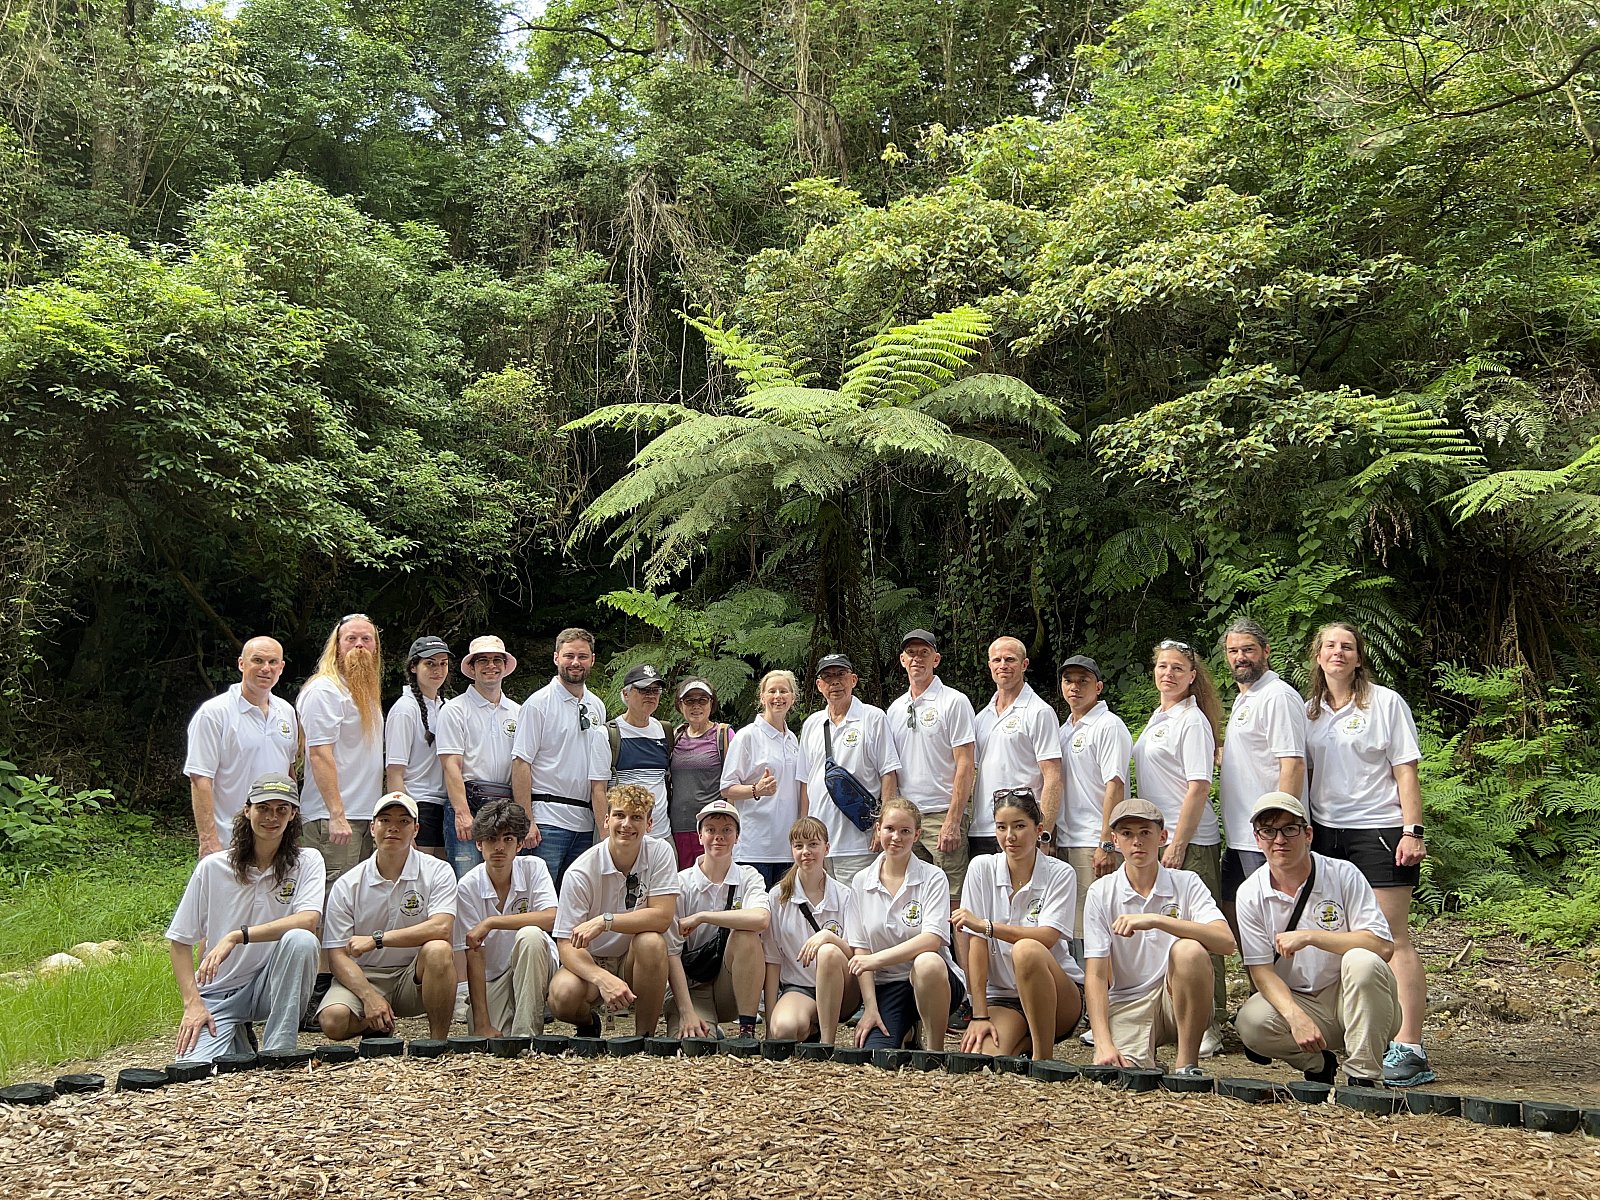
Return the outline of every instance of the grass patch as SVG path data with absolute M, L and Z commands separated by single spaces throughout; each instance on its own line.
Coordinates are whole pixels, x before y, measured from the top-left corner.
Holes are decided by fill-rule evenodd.
M 44 863 L 0 862 L 0 972 L 32 970 L 42 958 L 82 942 L 115 939 L 126 943 L 126 956 L 48 979 L 33 979 L 20 986 L 0 985 L 0 1080 L 9 1080 L 27 1068 L 96 1057 L 117 1045 L 175 1027 L 181 1011 L 163 934 L 194 866 L 192 840 L 152 832 L 145 826 L 96 816 L 90 851 Z
M 37 979 L 19 988 L 0 988 L 0 1081 L 46 1075 L 35 1068 L 96 1057 L 124 1043 L 148 1038 L 165 1030 L 175 1031 L 182 1012 L 165 941 L 145 941 L 130 945 L 127 957 L 46 979 Z

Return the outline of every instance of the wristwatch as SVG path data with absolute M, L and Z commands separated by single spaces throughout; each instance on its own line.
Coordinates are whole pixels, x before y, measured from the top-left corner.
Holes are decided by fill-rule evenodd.
M 384 931 L 380 930 L 375 932 L 371 935 L 375 944 L 375 949 L 380 950 L 384 949 L 384 939 L 385 935 Z
M 603 914 L 603 920 L 604 926 L 607 931 L 612 931 L 613 925 L 614 913 L 607 912 Z
M 1424 826 L 1421 824 L 1411 824 L 1402 826 L 1402 836 L 1414 837 L 1420 839 L 1424 839 Z
M 1115 843 L 1111 841 L 1102 841 L 1099 846 L 1100 850 L 1109 853 L 1115 852 Z

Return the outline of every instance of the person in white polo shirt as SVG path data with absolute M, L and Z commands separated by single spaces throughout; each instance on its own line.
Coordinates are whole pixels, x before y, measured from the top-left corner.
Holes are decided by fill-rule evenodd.
M 855 953 L 848 966 L 861 985 L 864 1011 L 856 1027 L 856 1044 L 870 1048 L 903 1046 L 914 1028 L 920 1024 L 922 1049 L 943 1050 L 950 1017 L 965 999 L 964 982 L 951 957 L 951 897 L 949 881 L 941 870 L 913 855 L 919 838 L 920 810 L 903 796 L 884 800 L 876 829 L 884 851 L 853 879 L 855 910 L 846 937 Z
M 1161 701 L 1134 743 L 1133 754 L 1137 794 L 1163 811 L 1168 837 L 1162 865 L 1196 872 L 1215 896 L 1220 899 L 1220 826 L 1209 796 L 1221 715 L 1220 695 L 1205 665 L 1191 644 L 1168 638 L 1154 647 L 1151 672 Z M 1211 1057 L 1222 1050 L 1221 1024 L 1226 1018 L 1227 999 L 1225 967 L 1221 957 L 1214 957 L 1213 1020 L 1202 1041 L 1201 1057 Z
M 1332 1083 L 1342 1052 L 1349 1084 L 1375 1086 L 1382 1081 L 1385 1054 L 1401 1023 L 1398 984 L 1387 962 L 1394 950 L 1389 927 L 1369 884 L 1352 863 L 1312 852 L 1313 833 L 1303 800 L 1288 793 L 1272 792 L 1260 797 L 1252 809 L 1254 832 L 1267 864 L 1242 884 L 1236 902 L 1241 954 L 1257 990 L 1239 1012 L 1235 1024 L 1247 1049 L 1260 1056 L 1285 1060 L 1314 1080 Z
M 417 802 L 403 793 L 389 793 L 379 799 L 371 822 L 376 846 L 373 855 L 339 878 L 328 895 L 322 936 L 335 981 L 316 1009 L 322 1034 L 335 1041 L 370 1033 L 392 1035 L 397 1017 L 427 1015 L 431 1038 L 442 1039 L 448 1035 L 456 994 L 456 973 L 452 947 L 458 894 L 456 877 L 447 862 L 420 853 L 413 847 L 418 824 Z
M 1110 815 L 1126 796 L 1133 740 L 1125 723 L 1101 699 L 1104 688 L 1102 672 L 1095 659 L 1077 654 L 1064 660 L 1059 671 L 1061 692 L 1069 711 L 1060 728 L 1064 785 L 1064 797 L 1054 836 L 1057 848 L 1073 868 L 1078 886 L 1078 909 L 1072 952 L 1083 963 L 1083 922 L 1088 890 L 1094 881 L 1118 868 L 1116 849 L 1111 836 Z
M 791 671 L 776 668 L 763 675 L 757 688 L 761 712 L 730 741 L 720 777 L 721 797 L 738 806 L 741 816 L 741 839 L 735 855 L 736 861 L 754 866 L 770 887 L 788 868 L 787 841 L 789 830 L 799 815 L 800 749 L 798 738 L 788 729 L 788 717 L 797 697 L 797 679 Z
M 822 1045 L 835 1045 L 841 1014 L 853 1011 L 860 998 L 860 984 L 847 970 L 852 951 L 845 934 L 854 921 L 855 892 L 828 875 L 825 866 L 828 848 L 827 829 L 816 817 L 804 816 L 794 821 L 788 833 L 793 865 L 768 892 L 772 918 L 762 940 L 766 965 L 765 993 L 768 1037 L 777 1040 L 806 1040 L 815 1035 Z
M 436 857 L 445 857 L 444 813 L 449 804 L 436 744 L 443 698 L 442 690 L 449 678 L 451 658 L 449 648 L 441 638 L 425 635 L 412 642 L 405 666 L 406 681 L 385 720 L 385 791 L 404 791 L 419 803 L 418 850 Z
M 968 859 L 967 815 L 973 788 L 975 765 L 974 709 L 967 695 L 943 683 L 936 673 L 941 658 L 935 634 L 919 628 L 908 631 L 901 641 L 900 662 L 907 675 L 908 690 L 893 701 L 885 710 L 901 767 L 897 777 L 897 792 L 913 802 L 921 814 L 917 855 L 944 870 L 954 895 L 960 892 Z
M 1042 841 L 1049 851 L 1062 800 L 1061 748 L 1055 713 L 1025 680 L 1029 660 L 1020 640 L 1007 636 L 996 639 L 988 649 L 988 669 L 997 688 L 987 705 L 975 715 L 976 765 L 975 803 L 969 836 L 969 848 L 972 855 L 999 853 L 992 801 L 1000 791 L 1022 788 L 1032 789 L 1043 816 Z
M 770 907 L 765 883 L 752 866 L 734 863 L 733 853 L 741 832 L 738 808 L 727 801 L 715 798 L 700 809 L 697 818 L 703 852 L 689 867 L 679 871 L 676 917 L 669 939 L 669 974 L 674 1007 L 668 1023 L 669 1037 L 721 1036 L 720 1023 L 737 1019 L 739 1037 L 754 1037 L 765 967 L 761 936 L 770 922 Z
M 281 644 L 269 637 L 252 637 L 242 646 L 237 662 L 241 681 L 198 707 L 189 724 L 184 772 L 188 779 L 201 859 L 230 843 L 234 823 L 255 780 L 267 774 L 290 775 L 298 752 L 298 719 L 290 702 L 272 694 L 285 666 Z
M 1034 1059 L 1051 1059 L 1055 1043 L 1070 1034 L 1081 1019 L 1083 971 L 1068 950 L 1076 906 L 1076 882 L 1070 864 L 1052 856 L 1043 840 L 1043 814 L 1031 788 L 1002 791 L 992 802 L 991 812 L 1002 849 L 1000 854 L 975 856 L 970 862 L 960 906 L 951 913 L 953 926 L 968 935 L 963 962 L 973 1013 L 962 1039 L 963 1051 L 1007 1055 L 1029 1048 Z
M 620 693 L 626 710 L 607 724 L 611 769 L 611 786 L 628 783 L 646 787 L 656 798 L 649 836 L 671 841 L 672 833 L 668 801 L 668 772 L 671 741 L 667 730 L 655 716 L 666 681 L 651 664 L 639 664 L 628 669 Z
M 1263 627 L 1243 616 L 1232 621 L 1223 634 L 1223 649 L 1238 692 L 1230 711 L 1221 751 L 1219 789 L 1226 846 L 1221 865 L 1221 906 L 1231 925 L 1235 897 L 1240 884 L 1265 862 L 1257 848 L 1249 813 L 1258 797 L 1274 790 L 1305 796 L 1306 732 L 1305 704 L 1299 693 L 1271 669 L 1271 647 Z
M 248 1048 L 250 1023 L 264 1020 L 262 1046 L 269 1050 L 295 1047 L 301 1014 L 312 992 L 318 953 L 316 933 L 324 897 L 324 867 L 315 850 L 301 847 L 298 785 L 286 774 L 267 774 L 255 780 L 234 823 L 227 850 L 208 855 L 197 865 L 165 936 L 184 1009 L 174 1056 L 180 1061 L 212 1062 L 220 1055 Z M 207 949 L 197 968 L 194 957 L 197 945 Z
M 329 889 L 342 874 L 371 854 L 374 845 L 367 826 L 384 784 L 383 717 L 380 699 L 381 644 L 377 627 L 364 613 L 343 616 L 330 632 L 314 673 L 297 696 L 296 706 L 305 740 L 307 765 L 301 793 L 304 841 L 323 856 Z
M 596 1005 L 614 1013 L 633 1005 L 636 1034 L 653 1035 L 662 1010 L 668 975 L 668 931 L 675 915 L 678 891 L 675 851 L 670 842 L 647 836 L 654 806 L 654 794 L 638 785 L 619 785 L 607 792 L 606 838 L 578 858 L 561 886 L 554 932 L 561 965 L 550 985 L 549 1002 L 553 1015 L 576 1026 L 581 1036 L 599 1036 Z
M 878 806 L 896 795 L 899 759 L 884 711 L 864 703 L 853 694 L 859 678 L 848 656 L 836 653 L 824 656 L 818 662 L 817 689 L 824 699 L 824 708 L 806 718 L 799 738 L 803 762 L 800 786 L 800 811 L 819 818 L 829 830 L 830 846 L 827 868 L 831 876 L 848 886 L 856 873 L 873 863 L 872 834 Z M 841 809 L 828 782 L 828 762 L 849 773 L 860 786 L 857 791 L 871 797 L 862 824 Z
M 546 864 L 535 856 L 517 853 L 530 828 L 527 815 L 511 798 L 490 800 L 475 813 L 473 835 L 483 861 L 462 877 L 458 885 L 457 936 L 466 953 L 466 967 L 473 1032 L 481 1036 L 534 1036 L 543 1032 L 548 984 L 559 963 L 552 935 L 558 900 Z
M 1159 1046 L 1177 1045 L 1174 1073 L 1199 1075 L 1199 1045 L 1211 1017 L 1213 978 L 1208 954 L 1230 955 L 1236 941 L 1208 889 L 1195 873 L 1163 866 L 1159 858 L 1167 837 L 1162 810 L 1136 797 L 1122 800 L 1110 814 L 1110 828 L 1122 862 L 1119 869 L 1095 881 L 1089 891 L 1084 919 L 1086 967 L 1085 1002 L 1099 1065 L 1153 1068 Z
M 605 794 L 610 772 L 604 703 L 585 685 L 595 663 L 595 638 L 589 631 L 572 626 L 557 634 L 553 659 L 558 674 L 523 703 L 517 719 L 511 779 L 514 798 L 532 815 L 530 844 L 547 865 L 559 892 L 570 865 L 593 845 L 596 828 L 606 821 Z
M 519 707 L 502 693 L 503 680 L 516 671 L 517 661 L 499 637 L 488 635 L 473 639 L 459 669 L 472 686 L 446 703 L 441 711 L 436 749 L 448 798 L 444 829 L 446 854 L 459 879 L 482 861 L 474 834 L 473 816 L 492 799 L 511 799 L 514 740 L 518 731 Z

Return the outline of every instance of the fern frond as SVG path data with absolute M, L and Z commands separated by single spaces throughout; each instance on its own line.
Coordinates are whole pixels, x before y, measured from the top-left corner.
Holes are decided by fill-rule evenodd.
M 996 424 L 1019 428 L 1070 444 L 1080 441 L 1077 434 L 1066 422 L 1064 413 L 1056 402 L 1040 394 L 1023 381 L 1014 377 L 990 373 L 978 373 L 944 385 L 915 401 L 916 407 L 951 426 Z
M 815 373 L 807 370 L 807 360 L 797 357 L 791 358 L 782 348 L 750 338 L 736 327 L 727 327 L 723 314 L 709 319 L 679 314 L 704 336 L 708 344 L 739 378 L 749 394 L 776 387 L 804 387 L 817 377 Z
M 861 406 L 905 404 L 952 381 L 959 369 L 974 357 L 992 327 L 987 315 L 971 305 L 934 315 L 910 325 L 886 329 L 866 340 L 854 357 L 847 361 L 840 393 Z
M 629 402 L 602 406 L 561 426 L 561 432 L 572 433 L 598 429 L 627 432 L 665 429 L 702 414 L 684 405 L 672 403 L 642 403 Z

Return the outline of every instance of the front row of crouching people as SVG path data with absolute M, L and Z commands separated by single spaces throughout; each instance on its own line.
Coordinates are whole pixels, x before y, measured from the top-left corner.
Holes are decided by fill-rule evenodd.
M 944 1047 L 950 1017 L 970 993 L 973 1016 L 959 1043 L 964 1051 L 1046 1057 L 1087 1018 L 1098 1064 L 1152 1067 L 1162 1046 L 1175 1046 L 1174 1071 L 1198 1075 L 1199 1042 L 1212 1017 L 1212 956 L 1240 951 L 1255 990 L 1235 1021 L 1250 1056 L 1285 1060 L 1310 1078 L 1331 1082 L 1343 1054 L 1348 1082 L 1373 1083 L 1401 1020 L 1389 929 L 1368 882 L 1348 863 L 1311 852 L 1312 830 L 1301 799 L 1276 791 L 1257 799 L 1250 820 L 1265 863 L 1238 890 L 1238 944 L 1200 877 L 1160 862 L 1169 835 L 1161 809 L 1137 797 L 1118 803 L 1109 822 L 1122 865 L 1089 887 L 1083 917 L 1085 969 L 1069 953 L 1077 900 L 1074 868 L 1041 847 L 1043 815 L 1031 788 L 1007 789 L 992 800 L 999 853 L 973 858 L 956 905 L 945 873 L 914 854 L 921 814 L 904 799 L 884 802 L 873 830 L 879 854 L 846 885 L 827 873 L 828 828 L 804 816 L 790 829 L 791 868 L 768 890 L 755 867 L 739 862 L 740 810 L 716 799 L 698 812 L 699 857 L 679 872 L 671 844 L 648 836 L 655 796 L 635 784 L 608 792 L 604 839 L 573 862 L 558 896 L 543 860 L 519 852 L 530 831 L 526 812 L 512 800 L 491 801 L 476 814 L 472 834 L 484 861 L 458 881 L 446 863 L 416 851 L 417 803 L 402 792 L 383 796 L 372 819 L 375 853 L 324 893 L 317 851 L 301 847 L 298 792 L 287 777 L 266 776 L 255 783 L 227 848 L 200 861 L 167 932 L 184 1009 L 177 1042 L 178 1059 L 205 1060 L 246 1048 L 259 1021 L 264 1049 L 291 1048 L 317 972 L 318 936 L 335 981 L 315 1011 L 323 1034 L 334 1039 L 393 1032 L 397 1017 L 426 1016 L 433 1038 L 448 1035 L 458 976 L 465 972 L 474 1033 L 528 1035 L 542 1032 L 547 1012 L 592 1037 L 605 1014 L 632 1009 L 637 1032 L 655 1032 L 664 1011 L 671 1036 L 755 1036 L 763 1002 L 767 1037 L 835 1042 L 843 1015 L 860 1009 L 853 1036 L 857 1045 Z

